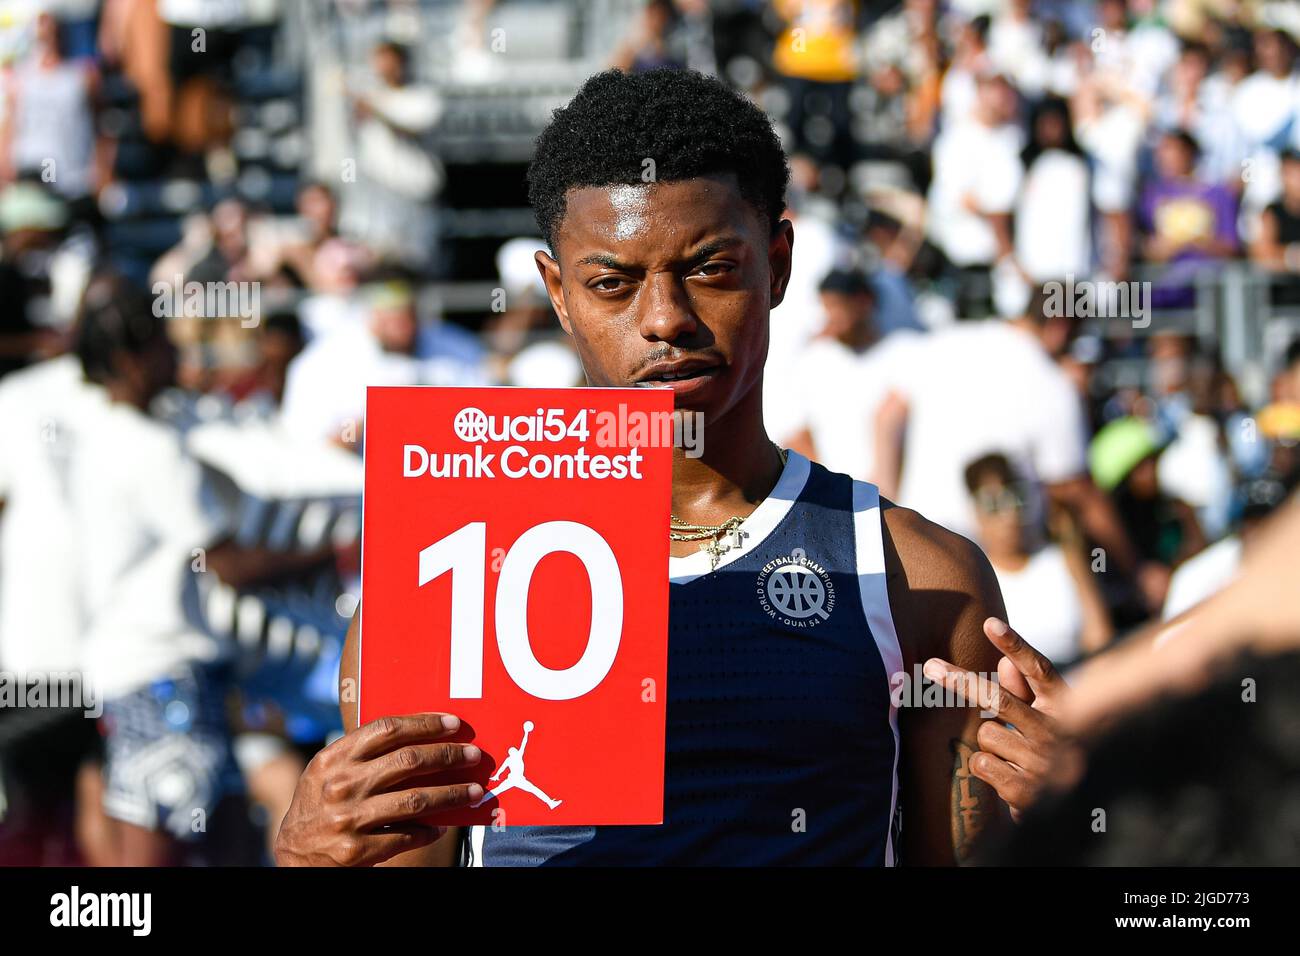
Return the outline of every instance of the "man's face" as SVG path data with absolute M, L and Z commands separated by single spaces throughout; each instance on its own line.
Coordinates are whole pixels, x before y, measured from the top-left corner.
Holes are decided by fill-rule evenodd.
M 869 294 L 853 294 L 827 291 L 820 293 L 820 299 L 826 318 L 823 334 L 845 344 L 854 344 L 865 327 L 869 326 L 872 312 L 873 300 Z
M 1155 160 L 1160 175 L 1165 178 L 1180 178 L 1190 175 L 1196 161 L 1186 144 L 1176 137 L 1166 136 L 1157 145 Z
M 372 54 L 372 68 L 376 76 L 386 85 L 392 87 L 400 86 L 403 78 L 403 63 L 401 57 L 391 49 L 386 47 L 381 47 Z
M 725 415 L 761 383 L 768 342 L 768 314 L 782 299 L 789 276 L 793 229 L 784 219 L 773 234 L 765 218 L 743 198 L 732 174 L 665 183 L 575 188 L 566 195 L 566 214 L 555 230 L 558 262 L 542 251 L 536 256 L 561 325 L 573 338 L 589 383 L 596 386 L 666 386 L 674 390 L 676 407 L 703 412 L 714 420 Z
M 418 326 L 414 307 L 410 305 L 385 305 L 372 307 L 371 316 L 371 330 L 383 350 L 390 353 L 409 354 L 414 348 Z
M 1276 34 L 1270 31 L 1262 31 L 1256 35 L 1255 44 L 1256 58 L 1261 69 L 1275 76 L 1284 76 L 1290 72 L 1292 63 L 1292 55 L 1288 44 Z

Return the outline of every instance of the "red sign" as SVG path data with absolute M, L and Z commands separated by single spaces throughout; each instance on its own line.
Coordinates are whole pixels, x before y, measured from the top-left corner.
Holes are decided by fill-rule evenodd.
M 665 389 L 542 389 L 404 387 L 367 390 L 360 689 L 360 720 L 426 711 L 451 712 L 466 722 L 460 740 L 473 740 L 484 752 L 483 762 L 457 779 L 482 783 L 488 793 L 479 806 L 430 817 L 442 824 L 598 825 L 662 823 L 668 600 L 668 539 L 673 437 L 673 393 Z

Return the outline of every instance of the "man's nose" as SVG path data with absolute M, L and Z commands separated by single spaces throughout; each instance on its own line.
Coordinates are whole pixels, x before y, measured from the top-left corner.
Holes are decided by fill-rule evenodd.
M 699 325 L 681 276 L 668 272 L 662 272 L 649 275 L 644 288 L 640 330 L 646 340 L 672 342 L 693 334 Z

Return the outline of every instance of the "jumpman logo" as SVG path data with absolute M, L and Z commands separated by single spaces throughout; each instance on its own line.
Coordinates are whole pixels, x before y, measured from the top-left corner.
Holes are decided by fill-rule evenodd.
M 534 728 L 533 721 L 525 721 L 523 725 L 524 736 L 518 748 L 512 747 L 508 749 L 508 755 L 496 772 L 489 778 L 490 782 L 498 780 L 507 770 L 510 775 L 501 785 L 486 793 L 476 802 L 470 805 L 472 809 L 512 789 L 516 788 L 526 791 L 546 803 L 552 811 L 564 801 L 552 799 L 524 776 L 524 753 L 528 740 L 528 735 Z

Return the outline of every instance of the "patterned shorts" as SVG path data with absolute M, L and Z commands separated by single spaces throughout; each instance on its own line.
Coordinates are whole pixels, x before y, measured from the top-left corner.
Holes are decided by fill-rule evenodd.
M 103 718 L 106 749 L 104 810 L 109 816 L 147 829 L 164 830 L 183 842 L 201 839 L 214 810 L 225 796 L 241 791 L 242 783 L 234 755 L 225 710 L 226 675 L 224 670 L 198 664 L 181 666 L 168 677 L 113 700 L 105 700 Z

